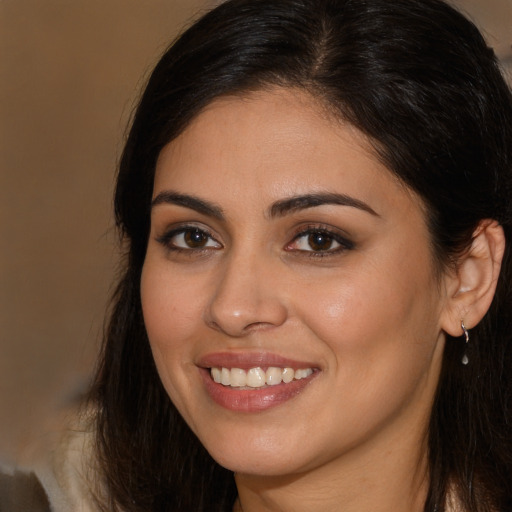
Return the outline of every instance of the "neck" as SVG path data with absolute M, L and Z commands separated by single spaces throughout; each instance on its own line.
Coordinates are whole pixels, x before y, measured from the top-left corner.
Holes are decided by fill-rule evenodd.
M 234 512 L 279 512 L 291 510 L 295 512 L 387 512 L 423 512 L 428 489 L 428 465 L 426 435 L 421 439 L 388 439 L 382 450 L 382 444 L 371 446 L 360 447 L 325 465 L 300 473 L 282 476 L 266 476 L 235 474 L 235 480 L 240 494 Z

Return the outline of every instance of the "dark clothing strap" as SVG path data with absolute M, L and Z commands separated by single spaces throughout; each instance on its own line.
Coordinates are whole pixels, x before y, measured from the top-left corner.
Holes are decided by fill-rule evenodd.
M 48 498 L 40 482 L 37 478 L 34 473 L 25 473 L 17 471 L 12 475 L 0 472 L 0 512 L 51 512 Z

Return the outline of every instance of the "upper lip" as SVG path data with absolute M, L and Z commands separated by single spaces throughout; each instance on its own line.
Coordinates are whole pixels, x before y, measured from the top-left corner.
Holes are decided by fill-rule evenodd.
M 318 364 L 307 361 L 299 361 L 272 353 L 266 352 L 216 352 L 204 355 L 198 360 L 197 365 L 204 368 L 220 367 L 231 368 L 238 368 L 246 370 L 257 367 L 267 368 L 270 367 L 279 367 L 283 368 L 288 367 L 293 369 L 318 368 Z

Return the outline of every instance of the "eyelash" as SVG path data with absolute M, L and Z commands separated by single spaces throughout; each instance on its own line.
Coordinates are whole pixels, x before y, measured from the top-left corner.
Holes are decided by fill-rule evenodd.
M 179 235 L 186 235 L 195 232 L 203 236 L 209 240 L 207 241 L 213 241 L 220 246 L 222 245 L 214 238 L 210 232 L 203 228 L 192 225 L 188 226 L 184 226 L 168 231 L 156 239 L 159 243 L 163 245 L 166 249 L 175 253 L 179 253 L 186 254 L 190 256 L 200 254 L 206 251 L 211 250 L 211 246 L 197 247 L 198 248 L 191 247 L 187 248 L 174 245 L 171 240 Z M 215 250 L 219 248 L 215 247 Z
M 292 251 L 294 249 L 287 249 L 293 244 L 305 236 L 318 235 L 323 236 L 332 242 L 336 242 L 339 246 L 333 249 L 328 249 L 319 251 L 311 250 L 297 250 L 306 256 L 314 258 L 323 258 L 338 255 L 348 250 L 354 249 L 355 245 L 354 243 L 338 233 L 330 227 L 322 225 L 309 225 L 300 230 L 293 238 L 291 242 L 286 246 L 285 250 Z
M 295 234 L 291 242 L 284 247 L 287 252 L 297 252 L 308 257 L 320 258 L 333 256 L 354 248 L 355 244 L 329 227 L 321 225 L 309 225 Z M 216 240 L 208 230 L 193 225 L 189 226 L 183 226 L 169 231 L 156 239 L 158 243 L 162 244 L 166 249 L 175 253 L 179 253 L 186 254 L 190 256 L 202 254 L 210 250 L 217 250 L 223 247 L 221 243 Z M 318 250 L 293 249 L 291 246 L 304 237 L 313 235 L 323 236 L 329 241 L 336 242 L 339 246 L 334 249 Z M 211 240 L 220 247 L 207 246 L 197 247 L 180 247 L 173 244 L 172 240 L 179 235 L 184 235 L 195 232 L 206 238 L 208 244 Z

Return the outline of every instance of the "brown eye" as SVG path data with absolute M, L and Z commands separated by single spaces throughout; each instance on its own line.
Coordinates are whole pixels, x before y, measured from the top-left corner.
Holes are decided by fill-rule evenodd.
M 208 242 L 209 238 L 207 234 L 200 230 L 196 229 L 197 230 L 190 230 L 183 232 L 183 238 L 184 242 L 188 247 L 193 248 L 201 248 L 205 246 Z
M 219 249 L 223 246 L 211 236 L 207 231 L 194 227 L 185 227 L 173 230 L 158 238 L 157 241 L 170 250 L 181 251 L 188 251 L 208 249 Z
M 321 251 L 326 251 L 332 248 L 334 241 L 333 237 L 328 234 L 324 232 L 314 232 L 309 234 L 307 241 L 310 248 L 314 251 L 320 252 Z
M 322 229 L 318 227 L 311 227 L 303 231 L 296 236 L 291 243 L 286 246 L 286 250 L 292 252 L 307 253 L 311 256 L 321 256 L 334 255 L 354 248 L 354 243 L 329 229 Z

